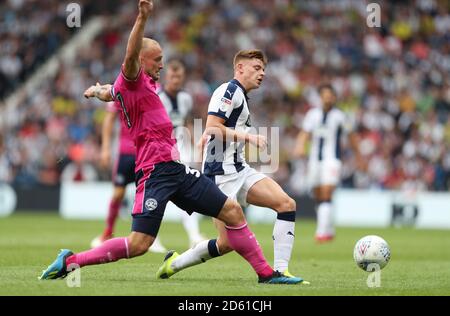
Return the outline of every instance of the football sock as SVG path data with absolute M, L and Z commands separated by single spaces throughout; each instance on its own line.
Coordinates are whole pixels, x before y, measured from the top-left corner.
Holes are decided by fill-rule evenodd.
M 230 246 L 248 262 L 253 268 L 259 277 L 267 278 L 273 274 L 273 270 L 268 263 L 264 257 L 262 250 L 255 236 L 252 232 L 248 227 L 247 223 L 243 224 L 243 225 L 235 227 L 226 226 L 226 231 Z
M 128 243 L 128 238 L 116 238 L 105 241 L 101 246 L 87 251 L 72 255 L 66 259 L 66 264 L 68 268 L 72 264 L 76 264 L 80 267 L 91 265 L 103 264 L 117 261 L 124 258 L 129 258 Z
M 106 228 L 104 232 L 104 236 L 111 236 L 114 230 L 114 226 L 118 216 L 121 204 L 121 202 L 116 200 L 112 199 L 109 206 L 109 210 L 108 215 L 106 221 Z
M 172 261 L 171 266 L 172 269 L 177 272 L 189 267 L 203 263 L 213 258 L 220 256 L 220 254 L 217 245 L 217 239 L 211 240 L 206 240 L 199 243 L 192 248 L 184 252 L 179 256 Z
M 280 272 L 284 272 L 288 269 L 288 265 L 290 260 L 294 242 L 295 236 L 295 221 L 296 211 L 284 213 L 279 213 L 273 229 L 274 251 L 274 269 Z
M 333 222 L 332 215 L 332 204 L 329 202 L 321 202 L 319 205 L 317 212 L 317 228 L 316 235 L 319 236 L 333 236 L 334 234 Z

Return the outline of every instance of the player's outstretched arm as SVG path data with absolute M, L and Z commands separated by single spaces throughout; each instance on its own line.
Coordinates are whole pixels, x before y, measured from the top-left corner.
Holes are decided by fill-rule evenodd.
M 145 25 L 148 18 L 153 10 L 153 0 L 139 0 L 139 13 L 128 40 L 126 55 L 124 60 L 124 64 L 123 71 L 126 78 L 132 80 L 136 79 L 139 72 L 140 66 L 139 55 L 142 47 L 142 43 L 144 35 Z
M 94 86 L 89 87 L 84 93 L 85 98 L 94 98 L 94 97 L 102 101 L 107 102 L 113 101 L 113 98 L 111 94 L 111 90 L 112 84 L 100 85 L 100 83 L 98 83 Z

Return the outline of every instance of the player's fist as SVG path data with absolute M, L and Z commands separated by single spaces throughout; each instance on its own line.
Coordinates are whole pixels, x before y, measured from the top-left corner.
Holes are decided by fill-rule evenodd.
M 139 3 L 139 13 L 146 18 L 148 18 L 153 11 L 154 5 L 152 0 L 140 0 Z
M 96 82 L 98 83 L 94 86 L 89 87 L 84 93 L 84 97 L 87 98 L 91 98 L 96 97 L 96 95 L 98 92 L 101 86 L 100 83 Z

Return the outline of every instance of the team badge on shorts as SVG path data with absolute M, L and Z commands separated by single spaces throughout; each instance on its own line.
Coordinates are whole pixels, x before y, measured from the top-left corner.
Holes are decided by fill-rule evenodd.
M 146 210 L 151 211 L 155 210 L 157 208 L 158 204 L 158 202 L 154 199 L 147 199 L 145 202 L 145 206 Z
M 124 175 L 120 174 L 117 174 L 116 177 L 115 181 L 116 183 L 121 185 L 125 183 L 125 179 Z

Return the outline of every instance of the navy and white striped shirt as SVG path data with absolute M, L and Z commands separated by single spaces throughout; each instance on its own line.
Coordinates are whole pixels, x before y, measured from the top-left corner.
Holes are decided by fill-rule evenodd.
M 187 92 L 183 91 L 179 91 L 175 97 L 170 96 L 165 90 L 159 90 L 158 94 L 164 105 L 175 128 L 181 126 L 185 126 L 185 121 L 186 117 L 192 110 L 193 104 L 193 100 L 191 96 Z
M 251 124 L 250 119 L 250 114 L 248 106 L 248 98 L 245 90 L 239 81 L 234 79 L 229 82 L 222 84 L 213 94 L 208 109 L 208 115 L 212 115 L 225 119 L 224 125 L 229 128 L 246 133 L 250 131 Z M 244 169 L 247 165 L 244 154 L 245 144 L 223 139 L 217 139 L 214 135 L 211 136 L 205 149 L 203 168 L 203 172 L 207 175 L 223 175 L 237 173 Z
M 312 140 L 311 148 L 309 160 L 313 162 L 318 161 L 341 160 L 341 150 L 340 141 L 342 134 L 351 132 L 352 128 L 344 113 L 340 110 L 336 108 L 332 108 L 329 112 L 325 112 L 320 108 L 313 108 L 307 112 L 306 116 L 303 122 L 303 130 L 311 134 Z
M 180 154 L 180 160 L 187 165 L 191 164 L 193 160 L 192 155 L 192 144 L 189 135 L 185 135 L 185 131 L 184 128 L 186 124 L 186 119 L 188 115 L 192 110 L 193 106 L 193 100 L 191 95 L 184 91 L 180 91 L 174 96 L 169 95 L 165 90 L 160 90 L 158 94 L 169 116 L 174 127 L 175 136 L 177 140 L 177 144 Z

